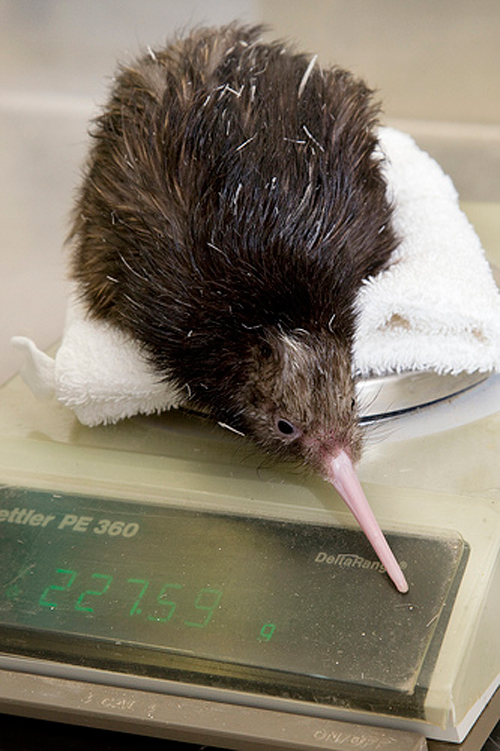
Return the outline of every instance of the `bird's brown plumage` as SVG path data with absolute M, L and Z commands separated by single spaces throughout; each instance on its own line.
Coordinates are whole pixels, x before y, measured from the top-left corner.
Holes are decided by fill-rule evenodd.
M 75 207 L 72 234 L 72 274 L 91 315 L 109 321 L 130 333 L 140 343 L 159 376 L 174 383 L 214 418 L 248 435 L 273 456 L 298 459 L 324 474 L 331 457 L 344 450 L 354 462 L 361 450 L 352 368 L 352 348 L 356 322 L 356 296 L 364 280 L 387 266 L 397 244 L 377 147 L 377 106 L 365 84 L 340 67 L 321 69 L 315 62 L 277 42 L 261 42 L 261 29 L 234 24 L 218 29 L 202 29 L 160 50 L 151 50 L 135 63 L 121 67 L 104 110 L 94 123 L 88 164 Z

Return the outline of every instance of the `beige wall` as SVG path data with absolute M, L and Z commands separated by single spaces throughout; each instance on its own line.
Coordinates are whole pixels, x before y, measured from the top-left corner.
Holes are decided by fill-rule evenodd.
M 454 122 L 500 125 L 500 3 L 495 0 L 361 0 L 262 0 L 260 4 L 262 16 L 280 35 L 298 40 L 302 46 L 319 54 L 322 61 L 347 66 L 366 78 L 371 85 L 382 92 L 387 117 L 427 119 Z

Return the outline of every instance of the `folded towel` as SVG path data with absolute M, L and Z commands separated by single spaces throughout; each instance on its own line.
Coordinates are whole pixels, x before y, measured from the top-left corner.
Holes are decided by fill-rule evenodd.
M 457 194 L 450 179 L 432 159 L 418 148 L 409 136 L 391 128 L 381 128 L 380 138 L 389 195 L 395 206 L 394 223 L 402 240 L 391 268 L 364 283 L 358 298 L 359 319 L 355 347 L 355 369 L 363 377 L 397 372 L 429 370 L 444 374 L 500 370 L 500 296 L 478 237 L 459 207 Z M 79 420 L 89 426 L 113 422 L 139 413 L 149 414 L 182 405 L 186 393 L 161 381 L 145 359 L 138 342 L 111 325 L 89 319 L 81 306 L 70 299 L 67 323 L 60 347 L 54 359 L 43 353 L 27 337 L 14 337 L 13 344 L 26 352 L 26 361 L 21 373 L 36 395 L 46 397 L 54 394 L 59 401 L 74 410 Z
M 381 129 L 381 145 L 386 157 L 384 168 L 390 197 L 395 206 L 394 225 L 402 240 L 394 262 L 388 270 L 366 282 L 358 296 L 359 316 L 355 348 L 355 360 L 358 371 L 363 376 L 412 370 L 431 370 L 440 373 L 451 373 L 498 370 L 500 363 L 500 295 L 478 237 L 458 203 L 458 195 L 451 180 L 434 160 L 418 148 L 409 136 L 393 129 Z
M 69 305 L 65 331 L 59 348 L 54 359 L 39 350 L 29 338 L 19 336 L 12 338 L 12 345 L 25 352 L 25 361 L 20 373 L 38 398 L 46 398 L 55 394 L 57 400 L 74 411 L 81 423 L 91 426 L 116 422 L 121 419 L 139 414 L 149 414 L 180 406 L 184 396 L 172 385 L 161 381 L 144 357 L 138 344 L 131 337 L 112 325 L 88 319 L 82 306 L 71 295 Z

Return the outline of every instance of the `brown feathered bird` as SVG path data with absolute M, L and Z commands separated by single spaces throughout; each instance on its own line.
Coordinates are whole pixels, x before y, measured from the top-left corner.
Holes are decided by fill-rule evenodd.
M 315 61 L 280 44 L 260 41 L 261 29 L 234 24 L 219 29 L 202 29 L 160 50 L 151 50 L 135 63 L 121 68 L 106 106 L 94 124 L 89 161 L 74 213 L 72 271 L 90 314 L 128 331 L 140 344 L 160 377 L 184 390 L 190 403 L 247 436 L 275 457 L 299 459 L 331 481 L 350 506 L 399 589 L 406 592 L 407 584 L 370 510 L 352 466 L 360 456 L 362 442 L 355 397 L 352 351 L 356 322 L 356 295 L 364 280 L 386 267 L 397 244 L 377 147 L 377 107 L 367 86 L 342 68 L 321 69 Z

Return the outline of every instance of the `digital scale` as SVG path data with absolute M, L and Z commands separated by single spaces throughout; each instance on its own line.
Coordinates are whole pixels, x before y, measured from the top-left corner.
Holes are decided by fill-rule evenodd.
M 240 438 L 196 416 L 176 411 L 153 417 L 137 417 L 113 426 L 88 429 L 58 403 L 37 401 L 18 376 L 0 389 L 0 711 L 235 749 L 449 749 L 479 749 L 500 715 L 500 377 L 494 376 L 439 377 L 431 374 L 409 374 L 361 383 L 369 409 L 364 418 L 370 438 L 358 471 L 372 508 L 410 584 L 408 595 L 398 593 L 341 499 L 327 483 L 295 467 L 275 465 Z

